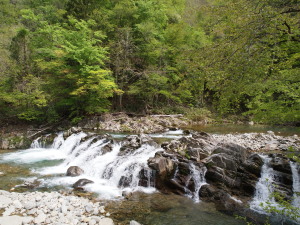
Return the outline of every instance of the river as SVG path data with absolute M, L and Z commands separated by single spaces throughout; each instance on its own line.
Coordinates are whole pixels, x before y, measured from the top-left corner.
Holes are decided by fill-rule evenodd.
M 87 190 L 94 193 L 94 197 L 100 199 L 107 205 L 113 219 L 120 224 L 127 224 L 132 219 L 136 220 L 145 225 L 180 225 L 184 224 L 191 225 L 206 224 L 231 225 L 243 223 L 231 216 L 226 215 L 216 210 L 214 204 L 201 201 L 197 202 L 187 197 L 174 195 L 165 195 L 158 192 L 152 186 L 141 188 L 138 184 L 138 180 L 131 179 L 130 187 L 119 188 L 121 176 L 125 174 L 136 174 L 143 168 L 147 168 L 147 161 L 149 157 L 153 157 L 155 152 L 162 149 L 148 146 L 142 148 L 131 155 L 119 155 L 121 145 L 113 144 L 111 152 L 101 154 L 95 153 L 97 148 L 101 148 L 107 143 L 102 139 L 96 139 L 83 132 L 82 133 L 70 136 L 67 140 L 62 139 L 62 134 L 58 135 L 51 146 L 43 146 L 44 143 L 34 142 L 30 149 L 14 151 L 1 151 L 0 156 L 0 189 L 7 190 L 12 190 L 21 192 L 26 191 L 47 191 L 70 190 L 72 185 L 79 177 L 65 177 L 66 169 L 71 165 L 77 165 L 83 168 L 86 173 L 84 178 L 92 179 L 95 183 L 88 186 Z M 202 130 L 212 133 L 224 133 L 265 132 L 272 130 L 281 135 L 292 135 L 300 133 L 300 129 L 296 128 L 252 126 L 240 126 L 224 125 L 220 126 L 192 127 L 196 130 Z M 185 134 L 180 130 L 150 135 L 159 142 L 179 138 Z M 127 200 L 122 199 L 122 190 L 131 191 L 135 193 Z M 116 139 L 120 139 L 124 138 L 125 134 L 119 134 L 113 133 L 112 136 Z M 21 185 L 24 183 L 37 184 L 37 187 L 28 188 Z

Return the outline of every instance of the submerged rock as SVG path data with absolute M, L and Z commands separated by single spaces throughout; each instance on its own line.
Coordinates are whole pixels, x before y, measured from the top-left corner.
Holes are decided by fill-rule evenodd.
M 78 181 L 74 183 L 72 187 L 75 189 L 79 190 L 83 190 L 83 187 L 88 184 L 93 183 L 94 183 L 94 182 L 88 179 L 82 178 L 84 179 L 79 179 Z

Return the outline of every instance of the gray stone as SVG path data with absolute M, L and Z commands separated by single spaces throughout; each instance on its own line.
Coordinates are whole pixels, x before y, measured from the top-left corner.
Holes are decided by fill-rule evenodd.
M 30 210 L 27 212 L 27 214 L 32 215 L 34 215 L 36 212 L 37 211 L 36 208 L 34 208 Z
M 19 200 L 15 200 L 14 202 L 13 200 L 13 206 L 14 204 L 15 208 L 19 209 L 23 207 L 20 201 Z
M 11 198 L 5 196 L 1 196 L 0 199 L 0 208 L 4 208 L 8 206 L 8 205 L 12 203 L 12 202 Z
M 101 225 L 114 225 L 114 223 L 112 219 L 108 218 L 102 218 L 99 222 L 98 224 Z
M 97 222 L 95 220 L 91 219 L 88 224 L 91 225 L 95 225 Z
M 28 210 L 29 210 L 36 207 L 36 203 L 34 202 L 27 202 L 26 204 L 25 202 L 24 208 Z
M 83 174 L 84 172 L 84 170 L 77 166 L 72 166 L 68 168 L 66 175 L 69 176 L 73 176 L 71 177 L 78 176 L 79 176 Z
M 9 216 L 15 212 L 15 207 L 11 205 L 10 207 L 6 209 L 6 210 L 3 214 L 3 216 Z
M 90 213 L 94 211 L 94 209 L 92 205 L 93 204 L 89 204 L 85 206 L 85 211 L 88 213 Z
M 34 220 L 34 221 L 36 224 L 40 224 L 44 222 L 46 220 L 47 216 L 43 213 L 39 214 Z
M 73 184 L 73 188 L 78 190 L 82 190 L 85 185 L 92 183 L 94 183 L 93 181 L 86 179 L 79 179 L 78 181 Z

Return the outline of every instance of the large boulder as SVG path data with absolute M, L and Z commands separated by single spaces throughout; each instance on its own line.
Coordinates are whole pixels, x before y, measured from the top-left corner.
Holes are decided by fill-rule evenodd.
M 78 176 L 79 176 L 83 174 L 84 172 L 84 170 L 77 166 L 72 166 L 68 168 L 67 171 L 66 175 L 69 176 L 73 176 L 71 177 Z
M 149 167 L 155 170 L 160 177 L 167 177 L 173 174 L 174 168 L 174 162 L 170 159 L 161 156 L 157 156 L 159 157 L 156 157 L 148 159 L 148 163 Z
M 213 139 L 210 135 L 204 132 L 200 132 L 200 133 L 193 132 L 192 137 L 183 137 L 177 140 L 172 140 L 172 141 L 168 143 L 164 143 L 160 146 L 164 149 L 169 152 L 174 152 L 178 153 L 183 156 L 185 156 L 196 161 L 200 161 L 208 157 L 212 153 L 213 149 L 216 144 Z

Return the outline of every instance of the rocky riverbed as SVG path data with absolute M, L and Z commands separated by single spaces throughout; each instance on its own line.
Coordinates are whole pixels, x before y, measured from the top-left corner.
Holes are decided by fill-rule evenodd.
M 156 140 L 155 135 L 138 134 L 116 139 L 108 134 L 102 134 L 92 131 L 86 131 L 79 127 L 73 127 L 63 132 L 41 136 L 33 142 L 31 149 L 17 152 L 6 157 L 7 163 L 19 157 L 19 161 L 27 163 L 38 154 L 37 162 L 49 159 L 42 154 L 50 155 L 55 159 L 64 160 L 61 164 L 56 167 L 46 169 L 42 174 L 50 176 L 57 167 L 60 173 L 65 173 L 68 167 L 75 169 L 76 174 L 67 172 L 67 174 L 50 179 L 43 177 L 42 185 L 50 183 L 54 184 L 62 182 L 68 187 L 77 188 L 75 184 L 83 180 L 90 182 L 79 186 L 81 190 L 98 192 L 104 196 L 109 193 L 108 198 L 115 197 L 120 197 L 123 190 L 135 191 L 141 188 L 151 189 L 155 188 L 164 193 L 173 193 L 190 197 L 197 203 L 201 200 L 214 202 L 220 211 L 230 213 L 238 212 L 242 215 L 251 216 L 247 214 L 258 189 L 257 184 L 264 173 L 268 172 L 271 176 L 275 191 L 280 192 L 287 200 L 295 196 L 296 189 L 294 178 L 299 176 L 300 168 L 285 154 L 290 151 L 298 155 L 300 148 L 300 138 L 296 135 L 287 137 L 275 135 L 273 132 L 263 133 L 229 134 L 209 134 L 204 132 L 186 131 L 178 130 L 176 138 L 164 142 Z M 11 203 L 4 207 L 3 216 L 22 216 L 31 218 L 31 223 L 52 211 L 48 208 L 42 209 L 36 208 L 35 214 L 29 214 L 30 209 L 26 209 L 25 204 L 21 210 Z M 86 209 L 86 204 L 92 204 L 92 209 L 97 202 L 90 203 L 83 199 L 80 214 L 76 212 L 74 218 L 78 220 L 78 224 L 87 224 L 102 221 L 107 214 L 99 213 L 100 204 L 95 206 L 98 210 L 98 214 L 91 209 L 90 213 Z M 73 214 L 72 204 L 68 203 L 72 210 L 67 209 L 61 204 L 54 208 L 57 213 L 53 219 L 68 218 L 68 213 Z M 57 195 L 56 202 L 64 198 Z M 102 194 L 102 186 L 107 191 Z M 267 197 L 258 201 L 267 201 Z M 33 197 L 35 204 L 39 202 Z M 41 198 L 47 200 L 47 196 Z M 72 197 L 66 195 L 67 199 Z M 40 205 L 48 205 L 44 203 Z

